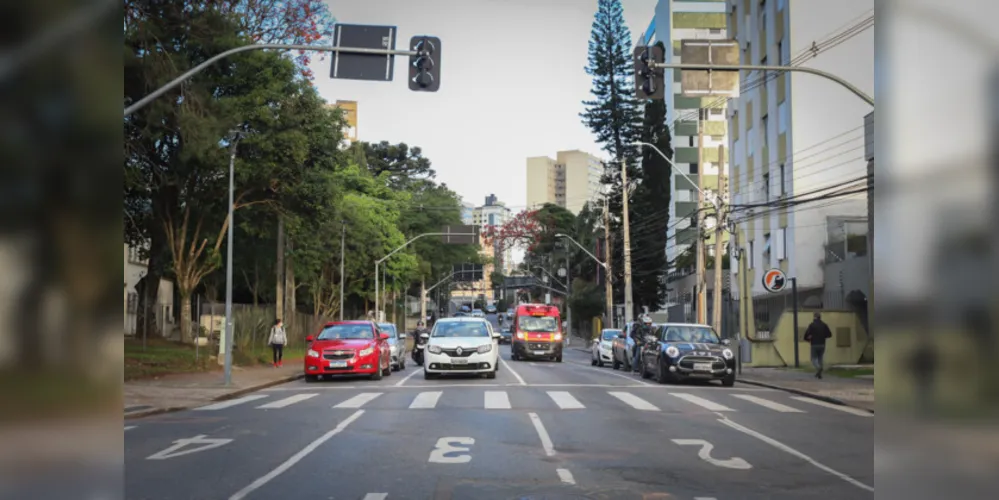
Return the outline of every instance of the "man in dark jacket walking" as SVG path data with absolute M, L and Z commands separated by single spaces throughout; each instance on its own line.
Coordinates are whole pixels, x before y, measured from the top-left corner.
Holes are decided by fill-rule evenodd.
M 821 379 L 823 370 L 823 361 L 825 350 L 826 339 L 831 338 L 832 334 L 830 328 L 821 319 L 821 313 L 815 312 L 813 321 L 808 327 L 804 335 L 804 340 L 811 343 L 811 358 L 813 365 L 816 369 L 815 377 Z

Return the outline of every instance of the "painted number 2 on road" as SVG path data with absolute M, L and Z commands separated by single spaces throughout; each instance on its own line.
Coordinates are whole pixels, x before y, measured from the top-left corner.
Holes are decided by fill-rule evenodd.
M 695 439 L 673 439 L 673 442 L 679 445 L 684 446 L 688 445 L 701 447 L 697 455 L 703 460 L 716 466 L 734 469 L 746 470 L 751 468 L 750 464 L 741 458 L 735 457 L 725 460 L 721 459 L 717 459 L 711 456 L 711 452 L 713 449 L 713 445 L 705 440 Z
M 468 437 L 442 437 L 437 442 L 435 448 L 430 455 L 428 461 L 432 463 L 444 463 L 451 464 L 466 463 L 471 460 L 470 450 L 468 447 L 474 444 L 474 438 Z

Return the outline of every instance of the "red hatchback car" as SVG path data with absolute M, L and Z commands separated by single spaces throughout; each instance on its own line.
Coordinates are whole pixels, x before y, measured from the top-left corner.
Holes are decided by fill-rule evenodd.
M 374 322 L 367 321 L 340 321 L 327 323 L 317 337 L 307 336 L 308 348 L 304 363 L 305 374 L 307 381 L 315 381 L 321 375 L 369 374 L 372 380 L 379 380 L 384 376 L 391 375 L 391 347 L 387 340 L 389 335 L 380 331 Z

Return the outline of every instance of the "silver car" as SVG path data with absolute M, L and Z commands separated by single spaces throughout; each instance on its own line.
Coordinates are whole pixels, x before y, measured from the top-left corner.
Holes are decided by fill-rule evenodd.
M 406 340 L 405 333 L 402 334 L 398 333 L 396 325 L 391 323 L 379 323 L 378 328 L 384 333 L 389 334 L 388 342 L 390 347 L 391 357 L 390 365 L 392 370 L 396 371 L 405 369 L 406 353 Z

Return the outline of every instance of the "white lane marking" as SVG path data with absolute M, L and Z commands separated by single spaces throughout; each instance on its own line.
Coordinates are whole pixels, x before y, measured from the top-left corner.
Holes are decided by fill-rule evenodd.
M 810 404 L 821 406 L 864 417 L 872 417 L 875 415 L 867 411 L 847 406 L 834 404 L 828 402 L 806 397 L 796 396 L 791 398 L 793 399 Z
M 363 499 L 364 500 L 384 500 L 388 497 L 388 493 L 367 493 Z
M 252 401 L 268 397 L 267 395 L 261 394 L 255 394 L 234 399 L 196 408 L 193 410 L 200 411 L 210 411 L 228 408 Z
M 733 397 L 748 401 L 775 411 L 786 413 L 804 413 L 804 411 L 772 401 L 752 395 L 738 394 L 732 394 Z
M 660 411 L 660 409 L 654 405 L 632 394 L 625 392 L 607 392 L 612 396 L 618 399 L 632 407 L 639 410 L 650 411 Z
M 537 432 L 542 443 L 543 448 L 547 456 L 551 456 L 555 455 L 554 447 L 549 435 L 539 417 L 536 413 L 532 412 L 528 414 Z
M 547 393 L 552 400 L 558 405 L 560 409 L 585 409 L 584 405 L 580 403 L 577 399 L 568 392 L 562 391 L 547 391 Z
M 508 395 L 505 391 L 485 391 L 484 396 L 485 400 L 484 401 L 486 409 L 510 409 L 511 407 Z
M 342 421 L 333 429 L 311 443 L 274 469 L 267 474 L 259 478 L 230 497 L 229 500 L 240 500 L 286 471 L 292 467 L 315 450 L 324 443 L 336 435 L 340 433 L 350 424 L 359 418 L 364 414 L 364 410 L 358 410 L 349 417 Z
M 147 460 L 163 460 L 217 448 L 233 441 L 233 439 L 217 438 L 209 438 L 205 435 L 200 435 L 190 438 L 175 440 L 173 445 L 148 457 Z M 190 445 L 200 445 L 182 451 L 178 451 Z
M 452 464 L 465 463 L 469 462 L 471 458 L 469 446 L 474 445 L 475 441 L 472 437 L 442 437 L 437 442 L 428 459 L 428 462 L 435 463 L 447 463 Z
M 414 369 L 413 372 L 408 375 L 398 382 L 399 383 L 394 384 L 394 387 L 400 387 L 411 378 L 418 374 L 422 372 L 422 370 L 418 370 Z
M 651 384 L 641 385 L 603 384 L 553 383 L 530 383 L 522 384 L 518 382 L 500 383 L 486 383 L 469 380 L 465 383 L 442 383 L 414 384 L 402 386 L 381 386 L 367 385 L 362 387 L 358 386 L 326 386 L 318 385 L 307 388 L 295 388 L 265 389 L 260 391 L 268 393 L 304 391 L 347 390 L 362 388 L 369 389 L 376 387 L 380 390 L 386 390 L 397 389 L 401 390 L 439 388 L 520 387 L 543 388 L 607 388 L 630 389 L 646 389 L 666 391 L 676 389 L 676 386 L 671 386 Z M 772 389 L 743 387 L 725 388 L 718 386 L 692 386 L 683 388 L 687 391 L 700 391 L 732 393 L 737 392 L 752 392 L 773 393 L 780 392 Z M 638 380 L 632 381 L 637 384 Z
M 847 475 L 837 471 L 786 445 L 778 441 L 730 420 L 722 414 L 718 414 L 720 418 L 719 422 L 743 433 L 756 438 L 774 447 L 786 452 L 803 460 L 822 470 L 860 488 L 874 493 L 874 487 L 865 484 Z
M 319 395 L 318 393 L 311 393 L 307 394 L 299 394 L 265 404 L 257 407 L 259 409 L 266 409 L 283 408 L 312 398 Z
M 515 371 L 514 371 L 506 361 L 501 358 L 498 358 L 501 364 L 503 365 L 503 369 L 509 371 L 520 383 L 520 385 L 527 385 L 523 378 Z
M 379 397 L 383 393 L 362 393 L 353 397 L 334 406 L 334 408 L 360 408 L 365 404 Z
M 441 390 L 433 392 L 420 392 L 414 399 L 409 407 L 411 409 L 434 409 L 442 394 Z
M 752 469 L 751 465 L 743 459 L 736 457 L 728 459 L 717 459 L 711 456 L 714 445 L 705 440 L 695 439 L 673 439 L 672 441 L 677 444 L 683 446 L 701 446 L 698 454 L 699 458 L 715 466 L 741 470 Z
M 714 497 L 695 497 L 694 500 L 718 500 Z
M 574 478 L 569 470 L 560 468 L 556 470 L 560 479 L 563 483 L 572 485 L 576 484 Z
M 138 426 L 125 426 L 124 429 L 124 431 L 127 431 L 135 428 Z
M 710 411 L 720 412 L 719 411 L 731 412 L 736 411 L 728 407 L 694 395 L 686 393 L 670 393 L 671 395 L 702 407 Z

